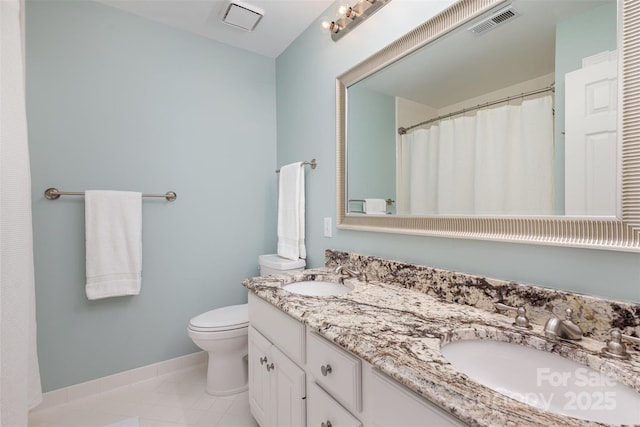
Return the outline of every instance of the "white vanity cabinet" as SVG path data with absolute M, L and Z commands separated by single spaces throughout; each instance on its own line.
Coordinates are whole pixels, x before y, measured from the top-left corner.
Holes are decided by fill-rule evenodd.
M 466 426 L 466 424 L 389 377 L 366 362 L 363 367 L 363 388 L 365 392 L 363 403 L 363 410 L 366 427 L 387 427 L 392 426 L 415 427 L 432 426 L 443 427 L 454 426 L 459 427 Z
M 308 409 L 307 426 L 326 427 L 362 427 L 362 423 L 330 396 L 327 392 L 322 389 L 315 383 L 310 382 L 308 388 L 308 400 L 307 398 Z
M 306 395 L 305 372 L 298 364 L 304 364 L 304 325 L 253 296 L 250 296 L 250 322 L 248 343 L 249 379 L 249 400 L 251 412 L 258 423 L 263 427 L 279 426 L 286 427 L 298 427 L 306 425 Z
M 307 405 L 308 409 L 308 427 L 362 427 L 361 421 L 356 417 L 360 415 L 362 405 L 361 372 L 361 360 L 315 333 L 307 331 L 307 352 L 308 356 L 307 371 L 309 381 Z
M 307 389 L 307 427 L 384 427 L 399 426 L 408 427 L 439 426 L 465 426 L 462 422 L 376 369 L 371 365 L 313 332 L 307 331 L 307 352 L 308 356 L 307 373 L 308 384 Z
M 465 426 L 464 423 L 373 367 L 373 366 L 312 331 L 304 325 L 251 293 L 249 297 L 249 400 L 252 414 L 262 427 L 285 426 L 329 427 L 454 426 Z
M 307 337 L 308 359 L 307 370 L 312 379 L 348 409 L 355 413 L 360 412 L 362 395 L 361 388 L 361 362 L 358 358 L 313 332 L 308 332 Z

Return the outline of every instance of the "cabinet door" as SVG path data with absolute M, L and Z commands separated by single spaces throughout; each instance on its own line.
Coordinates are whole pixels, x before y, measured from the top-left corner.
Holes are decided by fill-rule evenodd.
M 271 407 L 270 399 L 272 395 L 270 388 L 270 373 L 265 367 L 273 362 L 269 356 L 271 343 L 252 327 L 250 325 L 248 340 L 249 402 L 251 413 L 259 424 L 264 427 L 272 425 L 269 415 L 269 411 Z
M 270 370 L 273 393 L 275 397 L 275 425 L 279 427 L 298 427 L 306 425 L 305 376 L 305 372 L 295 364 L 275 346 L 271 346 L 271 355 L 275 368 Z

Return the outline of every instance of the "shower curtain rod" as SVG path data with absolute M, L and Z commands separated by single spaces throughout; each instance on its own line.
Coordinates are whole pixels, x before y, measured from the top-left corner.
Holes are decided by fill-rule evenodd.
M 415 128 L 448 118 L 453 116 L 480 109 L 517 99 L 542 93 L 549 91 L 555 92 L 555 83 L 552 83 L 550 86 L 543 88 L 526 92 L 516 95 L 503 98 L 498 100 L 476 105 L 476 106 L 463 109 L 450 113 L 430 119 L 408 127 L 398 127 L 398 134 L 403 135 Z

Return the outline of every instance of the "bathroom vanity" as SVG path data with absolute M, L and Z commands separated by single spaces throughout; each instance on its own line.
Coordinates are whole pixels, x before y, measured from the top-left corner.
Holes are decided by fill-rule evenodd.
M 416 425 L 463 426 L 461 422 L 376 369 L 364 360 L 342 349 L 255 295 L 249 294 L 250 321 L 249 344 L 249 396 L 252 413 L 261 426 L 339 426 L 356 427 L 365 425 L 380 426 L 401 425 L 405 426 Z
M 249 390 L 252 413 L 261 425 L 321 426 L 460 425 L 494 426 L 517 425 L 600 425 L 593 422 L 552 413 L 507 397 L 471 379 L 454 368 L 442 354 L 440 347 L 456 340 L 487 339 L 518 344 L 558 354 L 600 371 L 614 374 L 619 382 L 640 393 L 640 351 L 630 346 L 631 359 L 626 360 L 607 359 L 600 353 L 612 324 L 628 335 L 638 333 L 637 304 L 614 302 L 526 285 L 522 285 L 341 252 L 327 251 L 326 269 L 308 270 L 297 274 L 246 279 L 242 284 L 249 289 L 250 332 L 249 337 Z M 337 265 L 348 265 L 367 273 L 369 280 L 344 279 L 354 290 L 341 296 L 319 297 L 296 294 L 282 289 L 288 283 L 309 280 L 340 281 L 333 271 Z M 544 337 L 544 320 L 568 307 L 572 307 L 586 337 L 577 343 L 561 342 Z M 513 315 L 496 312 L 492 304 L 496 301 L 515 306 L 527 306 L 533 327 L 529 332 L 513 327 Z

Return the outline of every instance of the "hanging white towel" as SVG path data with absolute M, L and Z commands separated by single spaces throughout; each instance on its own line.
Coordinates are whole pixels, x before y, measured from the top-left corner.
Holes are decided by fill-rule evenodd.
M 283 166 L 280 170 L 279 185 L 278 212 L 278 218 L 277 233 L 278 237 L 277 254 L 282 257 L 287 259 L 296 260 L 300 258 L 306 258 L 305 237 L 305 190 L 304 171 L 301 161 Z
M 141 272 L 142 256 L 141 233 L 142 228 L 141 211 L 141 193 L 135 192 L 107 191 L 85 191 L 86 267 L 86 290 L 87 298 L 91 300 L 124 295 L 138 295 L 141 287 Z
M 387 208 L 386 200 L 382 199 L 366 198 L 364 204 L 365 213 L 368 214 L 378 215 L 382 214 L 386 214 L 386 206 Z

